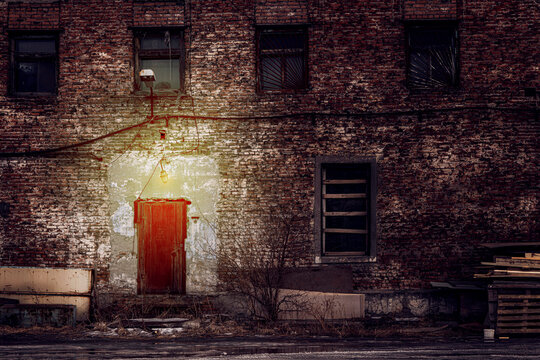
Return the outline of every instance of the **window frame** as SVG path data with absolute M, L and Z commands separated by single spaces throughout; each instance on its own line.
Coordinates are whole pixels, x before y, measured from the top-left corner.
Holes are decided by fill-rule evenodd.
M 257 92 L 262 93 L 294 93 L 306 91 L 309 83 L 308 78 L 308 51 L 309 47 L 308 36 L 308 26 L 303 24 L 299 25 L 258 25 L 256 28 L 256 52 L 257 56 L 256 63 L 256 84 Z M 303 51 L 294 53 L 285 51 L 272 55 L 265 55 L 261 53 L 261 38 L 268 29 L 276 33 L 288 34 L 287 33 L 301 33 L 303 40 Z M 263 89 L 263 79 L 262 58 L 265 57 L 281 57 L 281 87 L 278 89 Z M 301 53 L 303 67 L 302 78 L 302 83 L 300 87 L 294 88 L 284 88 L 283 85 L 286 71 L 285 60 L 288 56 L 296 56 Z
M 164 33 L 168 31 L 172 34 L 178 35 L 179 39 L 179 49 L 171 49 L 171 59 L 179 59 L 179 88 L 161 89 L 153 89 L 154 92 L 167 92 L 174 91 L 182 94 L 186 94 L 186 86 L 185 82 L 186 76 L 185 72 L 186 67 L 185 60 L 185 27 L 138 27 L 130 28 L 133 32 L 134 62 L 134 92 L 144 92 L 149 91 L 142 83 L 139 77 L 139 72 L 142 68 L 141 65 L 141 55 L 143 59 L 156 60 L 169 59 L 169 54 L 168 50 L 144 50 L 140 48 L 140 39 L 146 34 Z
M 8 91 L 9 95 L 20 97 L 56 96 L 57 97 L 59 85 L 59 31 L 28 31 L 8 31 L 9 53 L 9 58 Z M 54 90 L 49 92 L 47 91 L 19 91 L 16 87 L 16 66 L 21 61 L 38 61 L 41 59 L 53 60 L 54 64 Z M 16 41 L 25 39 L 50 39 L 54 41 L 54 46 L 55 50 L 54 54 L 34 52 L 36 53 L 21 54 L 16 51 Z
M 441 90 L 445 91 L 458 89 L 460 85 L 460 65 L 459 61 L 460 57 L 460 49 L 459 34 L 458 21 L 454 20 L 414 20 L 405 22 L 405 37 L 406 59 L 406 82 L 408 90 L 417 91 L 434 91 Z M 454 73 L 454 77 L 451 82 L 441 86 L 421 86 L 415 85 L 411 79 L 411 57 L 414 52 L 411 46 L 411 35 L 412 31 L 423 28 L 427 31 L 432 30 L 449 30 L 454 32 L 453 40 L 454 44 L 454 62 L 455 66 Z
M 314 226 L 315 252 L 316 260 L 323 262 L 356 262 L 375 261 L 376 257 L 377 243 L 376 214 L 377 180 L 377 164 L 375 158 L 355 157 L 329 156 L 318 156 L 315 160 L 315 204 L 314 208 L 315 212 Z M 368 201 L 367 212 L 367 221 L 368 233 L 366 237 L 366 252 L 325 252 L 323 241 L 323 169 L 330 165 L 351 165 L 349 164 L 369 165 L 369 189 L 367 189 L 367 197 Z

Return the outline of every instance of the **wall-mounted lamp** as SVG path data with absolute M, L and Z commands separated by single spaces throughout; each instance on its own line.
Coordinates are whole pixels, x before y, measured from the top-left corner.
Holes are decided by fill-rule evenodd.
M 155 75 L 152 69 L 142 69 L 139 74 L 141 81 L 143 81 L 147 87 L 152 89 L 153 83 L 155 80 Z
M 167 183 L 168 179 L 168 175 L 166 171 L 163 168 L 163 163 L 162 165 L 163 158 L 161 161 L 160 159 L 160 163 L 161 169 L 160 176 L 161 180 L 164 184 Z

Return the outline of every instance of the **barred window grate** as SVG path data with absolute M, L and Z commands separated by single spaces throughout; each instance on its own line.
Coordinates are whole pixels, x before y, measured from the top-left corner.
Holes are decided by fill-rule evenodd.
M 306 87 L 306 67 L 305 63 L 306 49 L 306 33 L 305 29 L 280 29 L 269 28 L 260 30 L 258 46 L 259 52 L 259 86 L 260 90 L 288 90 L 302 89 Z
M 457 30 L 454 24 L 433 24 L 428 24 L 409 26 L 408 31 L 409 60 L 408 77 L 409 86 L 413 88 L 424 89 L 442 88 L 456 86 L 458 77 L 457 70 Z

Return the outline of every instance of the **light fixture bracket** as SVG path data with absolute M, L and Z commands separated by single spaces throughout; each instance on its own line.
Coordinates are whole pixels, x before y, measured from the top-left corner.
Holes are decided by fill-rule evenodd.
M 152 69 L 142 69 L 139 73 L 140 80 L 143 81 L 147 87 L 152 88 L 154 80 L 155 81 L 156 80 L 155 75 Z

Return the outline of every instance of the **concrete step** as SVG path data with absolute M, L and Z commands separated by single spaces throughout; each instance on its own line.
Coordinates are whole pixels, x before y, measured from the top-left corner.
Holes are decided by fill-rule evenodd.
M 186 322 L 190 320 L 186 318 L 136 318 L 134 319 L 130 319 L 122 321 L 122 325 L 129 328 L 133 327 L 137 327 L 144 328 L 144 327 L 151 328 L 175 328 L 180 327 Z

